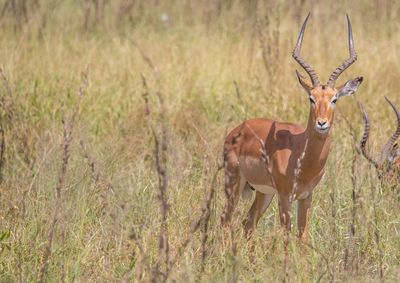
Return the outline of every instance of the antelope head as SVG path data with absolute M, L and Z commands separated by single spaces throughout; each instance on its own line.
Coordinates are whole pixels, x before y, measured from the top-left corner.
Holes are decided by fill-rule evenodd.
M 307 73 L 309 76 L 311 81 L 306 80 L 296 69 L 297 77 L 300 83 L 307 93 L 310 101 L 310 119 L 313 126 L 318 133 L 323 134 L 327 134 L 331 128 L 333 120 L 335 107 L 338 100 L 342 97 L 351 95 L 356 92 L 359 86 L 363 82 L 363 77 L 358 77 L 348 81 L 341 86 L 335 87 L 336 80 L 340 75 L 343 72 L 357 60 L 357 55 L 354 46 L 351 23 L 349 18 L 347 15 L 348 31 L 348 40 L 350 57 L 339 66 L 331 75 L 327 83 L 325 84 L 321 84 L 317 75 L 312 66 L 300 57 L 300 52 L 304 35 L 304 33 L 310 13 L 308 15 L 304 22 L 299 35 L 296 46 L 293 52 L 293 57 Z
M 396 141 L 400 136 L 400 112 L 393 102 L 386 97 L 385 98 L 393 110 L 396 116 L 397 120 L 397 128 L 385 145 L 382 150 L 379 159 L 376 158 L 369 153 L 366 148 L 366 144 L 369 138 L 370 130 L 370 121 L 367 113 L 364 106 L 361 102 L 358 103 L 364 119 L 364 133 L 360 142 L 360 146 L 361 152 L 369 162 L 373 164 L 377 170 L 380 178 L 386 173 L 396 170 L 400 170 L 400 150 L 398 145 Z

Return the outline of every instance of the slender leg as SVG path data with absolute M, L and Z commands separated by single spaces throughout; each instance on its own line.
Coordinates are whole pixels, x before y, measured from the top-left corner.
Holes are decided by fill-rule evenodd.
M 256 192 L 256 196 L 251 208 L 250 209 L 248 213 L 248 216 L 245 225 L 245 230 L 247 235 L 251 235 L 251 233 L 255 230 L 258 223 L 258 222 L 263 214 L 269 206 L 274 196 L 274 194 L 265 194 L 258 192 Z
M 291 203 L 289 200 L 289 196 L 279 196 L 279 204 L 280 216 L 281 226 L 286 228 L 288 232 L 291 228 Z
M 223 225 L 229 224 L 233 212 L 239 199 L 246 184 L 246 180 L 244 178 L 240 173 L 236 155 L 232 152 L 229 153 L 231 154 L 227 154 L 225 165 L 225 192 L 227 199 L 227 201 L 221 217 L 221 221 Z
M 308 233 L 307 228 L 308 230 L 308 224 L 310 209 L 312 201 L 312 195 L 310 194 L 311 195 L 306 198 L 298 201 L 298 236 L 302 242 L 307 242 Z

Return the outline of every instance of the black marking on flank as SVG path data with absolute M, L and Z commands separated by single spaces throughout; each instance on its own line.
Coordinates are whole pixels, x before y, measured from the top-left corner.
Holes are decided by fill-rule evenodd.
M 250 185 L 251 184 L 247 182 L 247 183 L 252 191 L 255 191 L 255 189 Z

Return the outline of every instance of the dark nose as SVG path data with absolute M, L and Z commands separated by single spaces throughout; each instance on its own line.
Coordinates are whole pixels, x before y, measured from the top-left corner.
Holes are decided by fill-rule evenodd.
M 326 121 L 317 121 L 319 127 L 320 126 L 324 126 L 326 123 Z

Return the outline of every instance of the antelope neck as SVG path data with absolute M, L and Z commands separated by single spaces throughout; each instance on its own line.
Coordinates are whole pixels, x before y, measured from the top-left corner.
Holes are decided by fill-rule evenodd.
M 319 173 L 323 168 L 325 164 L 328 157 L 331 141 L 331 127 L 328 132 L 329 133 L 324 134 L 318 133 L 315 129 L 315 121 L 310 110 L 309 118 L 307 127 L 304 134 L 304 146 L 302 147 L 302 151 L 305 149 L 304 155 L 301 161 L 301 168 L 307 168 L 307 171 L 313 175 Z M 301 151 L 300 155 L 303 153 Z

